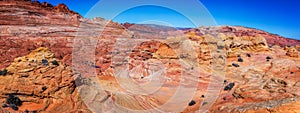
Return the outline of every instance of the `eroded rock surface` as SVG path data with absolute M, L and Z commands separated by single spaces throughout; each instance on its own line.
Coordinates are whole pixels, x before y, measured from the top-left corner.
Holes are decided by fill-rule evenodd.
M 21 99 L 23 103 L 19 108 L 18 112 L 24 111 L 55 112 L 106 112 L 110 111 L 119 112 L 130 112 L 120 106 L 136 110 L 142 110 L 155 108 L 169 101 L 176 91 L 178 86 L 183 86 L 189 88 L 196 86 L 195 93 L 188 90 L 184 93 L 193 94 L 193 98 L 185 102 L 169 104 L 162 110 L 170 112 L 183 106 L 182 112 L 191 112 L 212 104 L 209 112 L 285 112 L 292 111 L 299 112 L 300 78 L 300 65 L 299 53 L 300 41 L 286 38 L 255 29 L 232 26 L 202 27 L 198 29 L 177 29 L 169 27 L 154 25 L 139 25 L 126 23 L 122 25 L 101 18 L 85 19 L 75 12 L 71 11 L 63 4 L 56 6 L 46 3 L 33 2 L 26 0 L 6 0 L 0 2 L 0 24 L 0 56 L 0 67 L 1 71 L 0 82 L 0 102 L 4 103 L 9 94 L 13 94 Z M 215 103 L 209 103 L 205 101 L 212 94 L 206 94 L 206 90 L 210 83 L 214 73 L 221 78 L 225 76 L 225 80 L 218 81 L 222 86 Z M 157 80 L 152 83 L 163 83 L 157 93 L 149 95 L 133 95 L 130 90 L 138 88 L 134 83 L 143 84 L 147 91 L 158 90 L 146 85 L 152 80 Z M 117 75 L 126 65 L 128 65 L 128 78 Z M 97 90 L 88 86 L 93 83 L 101 84 L 103 89 Z M 9 108 L 1 108 L 0 112 L 17 112 Z M 78 65 L 78 70 L 71 70 L 75 61 Z M 95 73 L 83 73 L 88 69 L 95 69 Z M 94 75 L 90 78 L 80 79 L 85 75 Z M 139 89 L 132 92 L 138 93 L 144 91 Z M 75 54 L 80 59 L 73 59 Z M 202 70 L 197 73 L 192 70 Z M 159 112 L 158 109 L 151 112 Z M 80 80 L 79 84 L 74 82 Z M 83 45 L 93 45 L 86 47 Z M 89 79 L 94 79 L 92 83 Z
M 61 63 L 58 59 L 54 58 L 54 54 L 50 52 L 50 50 L 46 48 L 39 48 L 34 50 L 29 54 L 23 57 L 17 57 L 14 61 L 10 66 L 6 68 L 8 72 L 5 76 L 0 76 L 0 85 L 1 89 L 0 92 L 2 105 L 5 100 L 9 94 L 13 94 L 14 96 L 18 96 L 21 100 L 23 102 L 18 111 L 20 112 L 26 110 L 30 111 L 51 112 L 57 112 L 72 111 L 74 112 L 79 111 L 83 111 L 88 112 L 84 104 L 80 104 L 81 102 L 80 97 L 78 94 L 75 83 L 75 77 L 72 72 L 71 68 L 63 63 Z M 15 112 L 13 109 L 6 108 L 7 111 Z

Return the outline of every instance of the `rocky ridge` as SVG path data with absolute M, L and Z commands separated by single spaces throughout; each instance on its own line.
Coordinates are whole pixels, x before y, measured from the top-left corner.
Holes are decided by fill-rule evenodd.
M 120 112 L 125 109 L 111 109 L 119 105 L 134 109 L 148 109 L 157 107 L 168 101 L 181 81 L 187 81 L 186 87 L 192 87 L 191 83 L 198 84 L 196 93 L 193 99 L 195 103 L 190 106 L 186 103 L 180 103 L 186 106 L 184 112 L 194 111 L 205 105 L 205 98 L 209 98 L 209 95 L 205 95 L 205 90 L 210 82 L 212 71 L 210 65 L 221 64 L 224 59 L 226 60 L 226 69 L 224 87 L 230 83 L 236 83 L 229 90 L 221 91 L 216 103 L 210 108 L 210 112 L 261 112 L 270 111 L 274 112 L 291 111 L 299 112 L 299 78 L 300 72 L 299 41 L 285 38 L 262 31 L 248 28 L 230 26 L 204 27 L 197 29 L 171 29 L 161 30 L 155 26 L 130 24 L 123 26 L 119 24 L 99 18 L 91 19 L 85 19 L 70 10 L 64 5 L 53 6 L 46 3 L 41 3 L 24 0 L 0 1 L 1 6 L 0 23 L 4 23 L 0 27 L 1 48 L 0 69 L 7 70 L 6 74 L 0 77 L 0 96 L 3 104 L 10 93 L 16 95 L 24 102 L 19 108 L 20 112 L 26 110 L 44 112 L 92 112 L 86 107 L 92 105 L 82 102 L 86 99 L 79 96 L 89 90 L 79 89 L 86 86 L 75 86 L 75 80 L 80 74 L 75 72 L 71 69 L 73 53 L 83 48 L 74 46 L 74 40 L 83 38 L 81 44 L 90 44 L 90 40 L 98 39 L 98 44 L 95 51 L 95 60 L 84 61 L 80 67 L 95 67 L 99 83 L 105 88 L 97 93 L 89 92 L 92 97 L 97 97 L 101 100 L 92 100 L 106 108 L 101 110 Z M 167 68 L 165 76 L 167 80 L 162 87 L 160 93 L 149 96 L 132 96 L 124 88 L 120 86 L 117 80 L 121 80 L 130 85 L 131 80 L 118 78 L 114 73 L 119 65 L 129 64 L 131 73 L 130 78 L 139 83 L 144 83 L 157 76 L 149 73 L 158 69 L 148 65 L 161 61 L 163 66 Z M 180 59 L 191 58 L 195 55 L 199 62 L 193 62 L 189 65 L 198 66 L 203 69 L 201 75 L 191 75 L 184 78 L 180 78 L 183 71 Z M 127 40 L 134 39 L 147 39 L 142 43 L 138 44 L 131 50 L 126 48 L 131 48 L 135 43 L 129 41 L 125 43 L 119 42 L 122 38 Z M 186 40 L 196 51 L 183 51 L 179 49 Z M 0 108 L 4 111 L 16 112 L 10 108 Z M 213 57 L 218 52 L 226 56 Z M 124 59 L 115 59 L 114 55 L 119 56 Z M 121 49 L 115 48 L 117 44 Z M 224 43 L 218 43 L 221 39 Z M 99 35 L 101 30 L 105 31 Z M 167 108 L 174 108 L 173 105 Z M 198 82 L 196 78 L 201 78 Z M 216 36 L 219 40 L 215 40 Z M 92 56 L 84 57 L 91 58 Z

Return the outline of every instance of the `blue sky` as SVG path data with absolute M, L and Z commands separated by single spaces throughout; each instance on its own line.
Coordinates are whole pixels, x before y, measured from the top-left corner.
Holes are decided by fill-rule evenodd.
M 264 30 L 276 34 L 291 38 L 300 39 L 300 0 L 199 0 L 208 10 L 218 25 L 233 25 L 244 26 Z M 138 7 L 130 9 L 125 12 L 121 13 L 116 17 L 112 20 L 119 22 L 124 22 L 126 21 L 134 23 L 142 23 L 146 20 L 155 20 L 160 19 L 160 21 L 165 21 L 174 26 L 179 27 L 194 27 L 194 25 L 187 19 L 181 14 L 166 8 L 158 7 L 151 7 L 148 6 L 144 7 Z M 95 10 L 99 5 L 92 8 L 99 0 L 38 0 L 42 2 L 46 1 L 56 5 L 59 3 L 65 3 L 72 10 L 78 12 L 85 17 L 90 18 L 97 16 L 107 18 L 105 19 L 112 17 L 112 13 L 118 8 L 120 4 L 128 4 L 127 0 L 123 0 L 118 3 L 111 3 L 112 5 L 107 6 L 107 10 L 103 11 L 99 10 L 100 11 Z M 204 13 L 198 10 L 192 8 L 191 3 L 187 0 L 180 0 L 184 2 L 176 3 L 179 8 L 181 5 L 184 10 L 190 12 L 190 15 L 200 15 Z M 212 25 L 212 22 L 208 22 L 207 26 L 208 25 Z M 203 19 L 202 22 L 208 21 Z

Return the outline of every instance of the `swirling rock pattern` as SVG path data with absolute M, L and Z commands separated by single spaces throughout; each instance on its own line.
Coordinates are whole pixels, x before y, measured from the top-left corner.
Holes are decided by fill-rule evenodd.
M 0 104 L 5 103 L 8 93 L 19 97 L 23 102 L 18 111 L 14 111 L 10 108 L 0 108 L 0 112 L 21 112 L 26 110 L 44 112 L 125 112 L 129 109 L 138 110 L 153 109 L 151 112 L 163 112 L 158 109 L 154 109 L 169 101 L 176 91 L 178 86 L 191 87 L 196 86 L 195 92 L 185 92 L 194 94 L 193 98 L 186 102 L 169 104 L 162 110 L 169 111 L 182 107 L 182 112 L 191 112 L 211 103 L 204 102 L 205 98 L 209 98 L 210 94 L 204 95 L 210 82 L 213 71 L 211 66 L 222 65 L 226 67 L 224 84 L 216 101 L 208 111 L 213 112 L 299 112 L 300 63 L 299 54 L 300 41 L 286 38 L 259 30 L 235 26 L 201 27 L 197 29 L 179 29 L 154 25 L 139 25 L 126 23 L 122 25 L 101 18 L 87 19 L 81 17 L 78 13 L 71 11 L 63 4 L 56 6 L 46 3 L 32 2 L 28 0 L 1 0 L 0 5 L 0 65 L 1 70 L 7 69 L 7 73 L 0 77 Z M 95 50 L 95 54 L 85 54 L 92 51 L 86 51 L 75 55 L 84 55 L 85 58 L 75 60 L 81 61 L 80 70 L 71 70 L 73 53 L 86 49 L 82 47 L 74 47 L 75 39 L 81 39 L 80 44 L 89 45 L 96 39 L 98 41 Z M 139 87 L 135 83 L 147 86 L 150 80 L 165 80 L 157 93 L 150 95 L 133 95 L 126 88 L 150 91 L 156 87 Z M 78 72 L 91 67 L 96 70 L 96 78 L 85 78 Z M 115 72 L 123 65 L 128 65 L 128 78 L 118 77 Z M 103 90 L 96 90 L 89 86 L 94 82 L 101 85 Z M 223 90 L 230 82 L 235 84 L 230 90 Z M 200 74 L 187 73 L 201 68 Z M 165 71 L 154 66 L 149 65 L 154 64 L 165 67 Z M 126 41 L 126 40 L 141 40 L 141 43 Z M 192 48 L 182 50 L 183 46 Z M 195 103 L 189 107 L 191 100 Z M 120 83 L 127 85 L 125 89 Z M 188 76 L 181 77 L 186 72 Z M 238 63 L 238 67 L 231 66 Z M 84 59 L 94 57 L 96 59 Z M 219 56 L 215 54 L 225 54 Z M 243 62 L 238 61 L 243 58 Z M 121 59 L 116 58 L 118 55 Z

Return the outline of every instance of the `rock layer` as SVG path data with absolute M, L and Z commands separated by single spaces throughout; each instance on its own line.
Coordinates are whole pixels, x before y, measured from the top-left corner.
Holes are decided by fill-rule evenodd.
M 177 29 L 170 27 L 155 25 L 120 24 L 100 18 L 85 19 L 76 13 L 70 10 L 64 5 L 53 6 L 47 3 L 32 2 L 27 0 L 8 0 L 0 2 L 0 29 L 0 56 L 0 70 L 7 70 L 6 76 L 0 76 L 0 99 L 3 104 L 9 93 L 19 97 L 24 102 L 19 108 L 19 112 L 27 110 L 45 112 L 93 112 L 102 111 L 127 112 L 117 105 L 136 110 L 155 108 L 168 102 L 179 86 L 189 87 L 196 86 L 195 92 L 185 92 L 195 94 L 192 100 L 168 105 L 162 110 L 170 112 L 183 106 L 182 112 L 191 112 L 211 104 L 210 112 L 263 112 L 267 111 L 280 112 L 289 110 L 298 112 L 299 108 L 300 66 L 299 52 L 300 41 L 286 38 L 259 30 L 248 28 L 233 26 L 203 27 L 196 29 Z M 225 81 L 221 81 L 223 85 L 220 93 L 215 103 L 207 103 L 205 99 L 210 98 L 210 94 L 205 94 L 207 88 L 212 81 L 212 75 L 225 73 Z M 158 83 L 164 83 L 156 93 L 151 95 L 132 95 L 129 91 L 137 87 L 132 83 L 145 84 L 152 80 L 158 80 Z M 128 64 L 128 78 L 120 77 L 115 73 Z M 96 70 L 96 76 L 89 78 L 83 78 L 85 74 L 90 75 L 94 73 L 79 73 L 91 68 Z M 94 82 L 103 85 L 103 90 L 96 90 L 88 85 Z M 78 70 L 70 69 L 74 62 L 80 64 Z M 82 45 L 92 45 L 96 41 L 94 51 Z M 17 112 L 9 108 L 1 108 L 0 111 Z M 225 67 L 224 72 L 214 72 L 221 67 Z M 235 83 L 227 90 L 222 90 L 231 83 Z M 147 91 L 155 90 L 155 87 L 146 87 Z M 75 56 L 84 56 L 79 59 L 71 59 Z M 201 69 L 200 73 L 191 71 Z M 122 81 L 127 87 L 121 86 Z M 190 101 L 195 103 L 189 106 Z M 141 89 L 134 92 L 142 92 Z M 89 109 L 92 107 L 101 109 Z
M 39 48 L 34 50 L 29 54 L 23 57 L 16 58 L 10 66 L 6 68 L 9 72 L 5 76 L 1 76 L 0 81 L 0 86 L 1 88 L 0 93 L 1 97 L 1 101 L 5 101 L 3 97 L 6 97 L 10 94 L 12 94 L 19 97 L 23 103 L 19 109 L 19 113 L 26 110 L 32 111 L 49 112 L 60 112 L 71 111 L 75 112 L 82 111 L 88 112 L 84 104 L 81 104 L 80 95 L 78 95 L 75 83 L 75 78 L 70 67 L 60 62 L 58 59 L 54 58 L 54 54 L 50 52 L 50 50 L 46 48 Z M 5 109 L 9 111 L 13 112 L 15 110 Z

